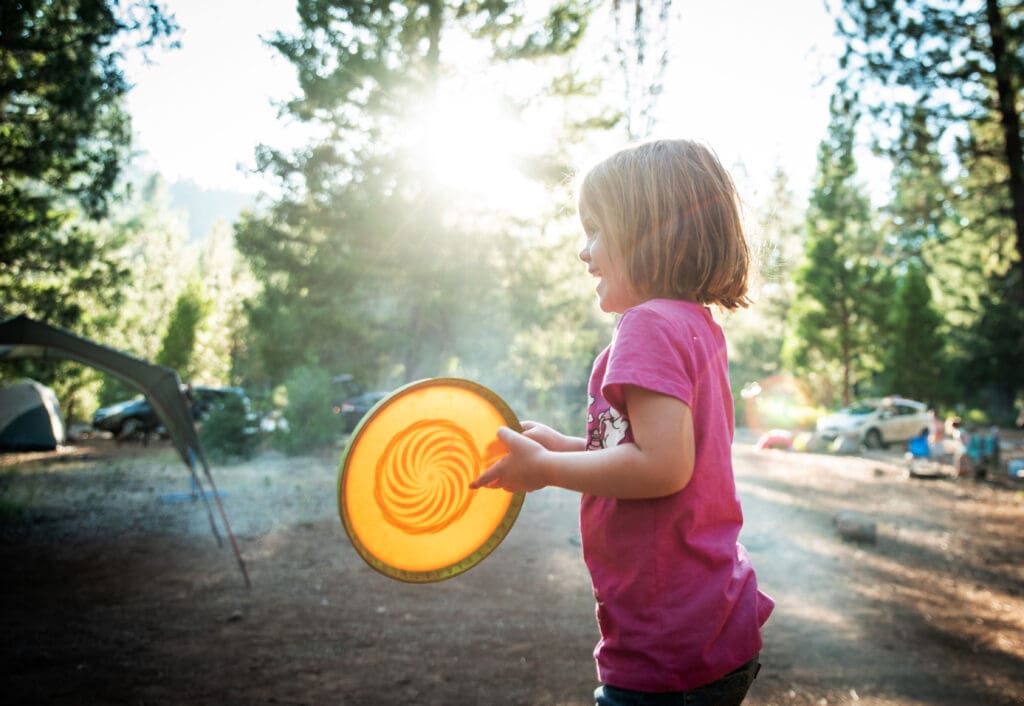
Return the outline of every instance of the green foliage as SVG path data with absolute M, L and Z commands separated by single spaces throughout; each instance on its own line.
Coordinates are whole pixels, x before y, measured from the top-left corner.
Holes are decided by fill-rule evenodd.
M 956 278 L 949 282 L 933 273 L 943 271 L 942 262 L 956 253 L 947 251 L 957 227 L 952 198 L 953 190 L 946 177 L 947 165 L 933 135 L 926 112 L 920 108 L 905 116 L 899 140 L 904 159 L 894 164 L 892 175 L 893 197 L 885 211 L 888 217 L 884 247 L 899 277 L 899 284 L 890 309 L 887 323 L 889 344 L 885 359 L 885 370 L 878 376 L 881 390 L 936 404 L 954 399 L 947 353 L 950 326 L 936 307 L 936 302 L 956 295 L 962 282 Z M 932 296 L 933 285 L 940 292 L 939 299 Z
M 119 246 L 107 256 L 125 271 L 126 276 L 116 289 L 116 301 L 96 309 L 104 322 L 104 329 L 95 338 L 99 342 L 148 361 L 155 360 L 166 332 L 165 326 L 192 267 L 192 261 L 186 251 L 187 226 L 170 208 L 166 184 L 162 178 L 153 175 L 128 199 L 121 200 L 112 208 L 108 219 L 101 223 L 101 228 L 117 238 Z M 112 376 L 104 375 L 99 392 L 99 403 L 104 405 L 130 398 L 139 392 Z
M 777 375 L 782 371 L 781 351 L 785 333 L 785 322 L 795 294 L 794 273 L 800 261 L 804 215 L 789 185 L 788 177 L 780 168 L 773 175 L 770 189 L 762 196 L 754 214 L 754 225 L 748 234 L 753 260 L 751 293 L 754 305 L 719 318 L 729 342 L 729 367 L 734 397 L 739 401 L 742 388 L 749 384 Z
M 125 44 L 146 47 L 169 38 L 177 28 L 156 4 L 133 2 L 122 8 L 116 0 L 29 0 L 14 4 L 0 13 L 0 264 L 0 311 L 27 312 L 57 325 L 75 328 L 85 315 L 80 297 L 64 295 L 81 291 L 104 291 L 118 271 L 105 266 L 105 239 L 97 239 L 85 222 L 106 214 L 130 140 L 129 119 L 121 104 L 128 87 L 119 65 Z
M 964 350 L 963 364 L 956 372 L 956 378 L 965 392 L 964 399 L 985 410 L 989 417 L 1009 426 L 1013 422 L 1016 396 L 1024 387 L 1024 368 L 1021 364 L 1024 347 L 1024 311 L 1016 302 L 1015 288 L 1021 286 L 1015 281 L 1016 271 L 992 279 L 988 290 L 982 293 L 980 299 L 981 316 L 971 331 L 971 342 Z
M 192 362 L 195 349 L 198 330 L 211 307 L 211 302 L 207 297 L 202 282 L 193 278 L 179 296 L 171 313 L 161 347 L 154 362 L 177 371 L 180 378 L 184 380 L 191 379 L 194 373 Z
M 124 53 L 169 40 L 176 30 L 174 23 L 156 3 L 91 0 L 26 0 L 6 4 L 0 14 L 0 318 L 22 313 L 101 341 L 115 318 L 105 314 L 117 310 L 118 296 L 128 274 L 115 254 L 124 242 L 97 224 L 114 200 L 116 181 L 130 144 L 130 124 L 122 102 L 129 87 L 119 66 Z M 65 407 L 65 417 L 71 422 L 91 412 L 80 409 L 97 383 L 97 373 L 81 366 L 32 361 L 11 366 L 4 374 L 27 375 L 53 386 Z
M 898 187 L 895 224 L 903 255 L 921 256 L 930 274 L 936 307 L 945 321 L 940 328 L 947 339 L 947 377 L 957 380 L 956 397 L 989 407 L 1002 405 L 1008 411 L 1023 388 L 1011 360 L 1024 359 L 1024 329 L 1013 311 L 1024 309 L 1024 136 L 1020 117 L 1024 89 L 1024 3 L 1020 0 L 986 0 L 979 2 L 932 0 L 890 0 L 868 3 L 858 0 L 841 0 L 832 5 L 845 50 L 840 62 L 841 78 L 859 93 L 860 101 L 877 120 L 876 146 L 893 158 Z M 940 177 L 941 163 L 935 144 L 951 144 L 959 181 L 952 190 Z
M 251 458 L 258 449 L 259 436 L 257 431 L 251 427 L 252 422 L 247 418 L 249 411 L 242 397 L 234 395 L 227 395 L 222 402 L 213 408 L 200 425 L 199 436 L 204 452 L 212 462 L 222 462 Z
M 891 0 L 868 3 L 858 0 L 840 0 L 836 12 L 837 28 L 847 45 L 840 64 L 844 77 L 860 95 L 862 101 L 883 126 L 926 124 L 937 139 L 954 138 L 958 161 L 977 187 L 973 192 L 979 200 L 995 201 L 995 208 L 976 210 L 971 228 L 992 231 L 991 220 L 1011 229 L 987 248 L 1001 251 L 1007 235 L 1014 254 L 1009 263 L 1018 270 L 1017 281 L 1024 284 L 1024 140 L 1022 136 L 1021 111 L 1024 81 L 1024 27 L 1021 22 L 1024 3 L 1020 0 L 986 0 L 982 2 L 931 0 Z M 880 139 L 878 145 L 892 155 L 898 165 L 916 150 L 912 141 Z M 1012 293 L 1019 305 L 1024 305 L 1024 289 Z M 887 128 L 879 134 L 892 135 Z
M 550 265 L 542 254 L 558 249 L 558 262 L 573 263 L 576 249 L 563 236 L 575 228 L 563 213 L 567 153 L 518 154 L 522 173 L 545 184 L 553 194 L 537 213 L 498 210 L 439 178 L 428 156 L 441 134 L 454 127 L 429 119 L 430 106 L 453 102 L 445 86 L 459 86 L 469 67 L 444 53 L 449 41 L 479 48 L 481 63 L 494 56 L 505 62 L 552 62 L 576 46 L 586 24 L 589 3 L 557 2 L 539 24 L 533 24 L 520 4 L 463 2 L 335 3 L 302 0 L 297 6 L 302 30 L 296 36 L 276 35 L 271 42 L 297 70 L 302 93 L 287 105 L 291 118 L 310 124 L 320 136 L 313 145 L 290 154 L 264 147 L 258 154 L 261 170 L 282 180 L 282 197 L 260 214 L 248 214 L 236 225 L 236 240 L 262 289 L 243 306 L 250 326 L 244 344 L 252 380 L 269 389 L 310 358 L 330 374 L 350 373 L 365 386 L 391 387 L 422 377 L 454 374 L 477 378 L 517 400 L 536 400 L 534 381 L 512 382 L 524 369 L 509 362 L 546 356 L 558 373 L 544 384 L 557 388 L 564 370 L 579 363 L 579 348 L 593 348 L 585 334 L 580 346 L 558 327 L 587 320 L 585 288 L 564 318 L 532 319 L 527 326 L 519 310 L 535 298 L 561 299 L 562 288 L 547 277 L 520 299 L 521 272 L 561 273 L 561 265 Z M 510 92 L 500 107 L 521 125 L 543 100 L 566 102 L 583 94 L 585 79 L 565 71 L 537 90 Z M 564 127 L 565 135 L 550 135 L 559 149 L 567 149 L 580 138 Z M 499 144 L 506 137 L 496 131 L 486 141 Z M 588 362 L 579 366 L 578 378 L 585 378 Z M 442 153 L 435 162 L 457 157 Z
M 893 290 L 893 283 L 879 258 L 877 234 L 873 228 L 870 203 L 856 179 L 857 170 L 853 147 L 858 116 L 841 90 L 833 96 L 829 134 L 819 147 L 817 175 L 807 214 L 807 232 L 804 260 L 794 275 L 796 293 L 787 321 L 787 331 L 782 353 L 788 368 L 810 383 L 816 394 L 816 403 L 832 405 L 837 399 L 848 405 L 855 387 L 867 382 L 880 370 L 884 347 L 881 335 L 884 331 L 885 309 Z
M 285 381 L 286 401 L 282 412 L 289 428 L 275 432 L 272 442 L 275 447 L 288 454 L 297 455 L 313 452 L 337 443 L 341 438 L 341 429 L 337 417 L 332 413 L 333 393 L 330 374 L 317 366 L 305 365 L 294 369 Z
M 593 299 L 587 296 L 591 286 L 589 277 L 573 254 L 579 237 L 574 234 L 541 246 L 511 238 L 500 249 L 507 259 L 509 309 L 504 331 L 496 331 L 497 340 L 510 340 L 495 369 L 478 371 L 477 379 L 499 391 L 522 419 L 539 418 L 561 429 L 582 435 L 584 431 L 587 376 L 594 357 L 609 342 L 613 321 L 599 311 Z
M 193 358 L 193 382 L 199 384 L 221 384 L 240 381 L 245 378 L 245 332 L 246 320 L 242 309 L 244 300 L 256 291 L 257 287 L 251 273 L 235 247 L 232 230 L 227 224 L 219 223 L 207 235 L 198 254 L 196 276 L 201 279 L 210 304 L 202 325 L 197 332 L 197 338 Z
M 932 402 L 948 399 L 950 395 L 944 357 L 944 339 L 940 332 L 941 318 L 933 308 L 931 294 L 923 267 L 919 264 L 911 264 L 903 276 L 896 293 L 891 312 L 891 344 L 887 352 L 885 373 L 886 389 L 910 398 Z

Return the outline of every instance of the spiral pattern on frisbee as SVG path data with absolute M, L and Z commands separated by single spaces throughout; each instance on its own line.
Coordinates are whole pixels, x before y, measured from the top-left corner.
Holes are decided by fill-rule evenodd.
M 408 533 L 418 534 L 440 531 L 459 518 L 470 504 L 471 494 L 468 484 L 480 472 L 481 460 L 473 440 L 460 426 L 444 420 L 423 420 L 408 427 L 392 438 L 378 461 L 375 488 L 375 500 L 388 521 Z

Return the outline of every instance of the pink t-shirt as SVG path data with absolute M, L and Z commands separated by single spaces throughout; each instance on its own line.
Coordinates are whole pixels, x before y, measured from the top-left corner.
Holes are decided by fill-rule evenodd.
M 625 311 L 611 343 L 596 359 L 589 384 L 588 451 L 633 442 L 622 385 L 634 385 L 677 398 L 692 410 L 695 442 L 695 463 L 692 479 L 684 489 L 667 497 L 642 500 L 620 500 L 584 495 L 580 506 L 584 557 L 592 578 L 601 637 L 594 651 L 600 682 L 621 688 L 651 692 L 682 691 L 712 682 L 749 661 L 762 647 L 760 628 L 772 611 L 774 602 L 758 590 L 755 573 L 745 549 L 736 542 L 743 520 L 732 471 L 733 404 L 728 381 L 725 338 L 707 308 L 690 302 L 657 298 Z

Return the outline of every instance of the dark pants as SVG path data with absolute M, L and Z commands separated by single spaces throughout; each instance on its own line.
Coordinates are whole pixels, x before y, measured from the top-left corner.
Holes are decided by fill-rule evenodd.
M 752 660 L 716 681 L 694 689 L 678 692 L 651 693 L 633 691 L 605 685 L 600 686 L 595 692 L 595 706 L 737 706 L 742 703 L 760 667 L 758 656 Z

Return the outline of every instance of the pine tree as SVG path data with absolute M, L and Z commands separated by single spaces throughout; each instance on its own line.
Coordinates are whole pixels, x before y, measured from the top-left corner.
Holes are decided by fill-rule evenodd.
M 163 365 L 176 371 L 182 380 L 190 380 L 195 372 L 193 364 L 198 332 L 211 307 L 211 302 L 207 296 L 202 281 L 193 276 L 180 294 L 170 315 L 160 349 L 154 361 L 157 365 Z
M 118 244 L 97 235 L 91 222 L 106 215 L 130 142 L 130 123 L 121 101 L 129 88 L 119 64 L 126 46 L 142 49 L 171 38 L 177 27 L 157 4 L 111 0 L 22 0 L 3 4 L 0 14 L 0 314 L 26 313 L 50 323 L 88 333 L 89 305 L 93 296 L 105 305 L 125 274 L 106 260 L 106 254 Z
M 859 117 L 852 109 L 852 104 L 841 88 L 833 96 L 828 134 L 819 147 L 817 172 L 806 218 L 807 227 L 804 259 L 795 275 L 796 295 L 789 313 L 783 358 L 789 368 L 810 382 L 821 403 L 830 404 L 837 398 L 849 405 L 855 387 L 869 383 L 880 368 L 885 343 L 880 334 L 884 332 L 885 305 L 892 290 L 892 282 L 880 260 L 879 241 L 872 222 L 870 201 L 858 183 L 854 151 L 856 127 Z
M 943 277 L 937 274 L 961 267 L 954 248 L 950 249 L 958 229 L 952 198 L 953 190 L 947 178 L 948 167 L 932 133 L 927 112 L 920 108 L 905 116 L 898 140 L 905 158 L 892 164 L 892 199 L 886 209 L 885 248 L 899 282 L 888 322 L 890 344 L 882 377 L 888 390 L 910 397 L 931 402 L 950 401 L 953 395 L 947 350 L 951 328 L 936 308 L 936 301 L 942 301 L 950 308 L 961 298 L 962 277 Z M 941 293 L 938 300 L 931 295 L 933 286 Z
M 886 357 L 885 378 L 889 390 L 908 397 L 933 403 L 949 397 L 950 379 L 945 370 L 943 338 L 940 327 L 943 321 L 932 305 L 932 299 L 924 268 L 919 262 L 911 261 L 900 281 L 891 310 L 891 342 Z
M 157 3 L 110 0 L 20 0 L 0 4 L 0 319 L 22 313 L 87 337 L 103 340 L 109 329 L 129 273 L 116 254 L 125 241 L 101 222 L 117 193 L 117 180 L 130 145 L 130 125 L 122 100 L 129 87 L 119 66 L 124 53 L 171 41 L 177 26 Z M 70 424 L 82 417 L 81 404 L 92 397 L 84 392 L 98 384 L 97 372 L 76 364 L 28 360 L 5 366 L 0 377 L 29 376 L 53 387 L 64 405 L 64 417 Z
M 462 2 L 373 2 L 337 3 L 303 0 L 298 5 L 301 30 L 296 36 L 277 35 L 272 43 L 296 68 L 302 93 L 287 105 L 288 116 L 314 127 L 321 136 L 310 147 L 289 153 L 264 147 L 258 156 L 262 170 L 280 178 L 285 194 L 261 214 L 250 214 L 236 226 L 237 243 L 263 288 L 247 305 L 253 377 L 278 382 L 297 366 L 313 361 L 332 373 L 351 373 L 364 382 L 394 377 L 396 381 L 469 370 L 492 372 L 507 352 L 514 312 L 507 295 L 510 280 L 504 248 L 516 239 L 543 229 L 535 222 L 470 201 L 436 179 L 428 159 L 440 133 L 453 128 L 432 121 L 430 106 L 454 99 L 444 86 L 459 80 L 461 67 L 444 53 L 451 43 L 489 47 L 481 62 L 497 58 L 520 65 L 571 52 L 582 35 L 587 16 L 574 2 L 555 4 L 535 30 L 519 4 Z M 565 179 L 561 155 L 526 155 L 524 170 L 556 189 Z M 550 94 L 577 92 L 588 82 L 570 71 L 548 85 Z M 518 120 L 535 105 L 538 95 L 510 95 L 504 105 Z M 495 131 L 494 142 L 508 137 Z M 436 155 L 442 162 L 456 155 Z
M 1024 3 L 1019 0 L 985 0 L 978 2 L 935 0 L 841 0 L 832 4 L 838 32 L 845 40 L 845 51 L 840 63 L 844 76 L 856 90 L 883 126 L 890 126 L 917 113 L 925 113 L 938 136 L 959 137 L 958 154 L 961 164 L 969 170 L 977 160 L 995 160 L 1003 170 L 986 172 L 985 191 L 1000 194 L 1000 200 L 1009 207 L 992 214 L 996 219 L 1008 218 L 1012 225 L 1013 267 L 1024 273 L 1024 143 L 1021 120 L 1022 92 L 1024 88 Z M 970 138 L 964 139 L 968 127 L 979 122 L 992 126 L 984 142 L 973 139 L 980 133 L 972 128 Z M 906 156 L 905 146 L 897 142 L 882 145 L 900 161 Z M 1024 287 L 1016 293 L 1019 304 L 1024 304 Z

